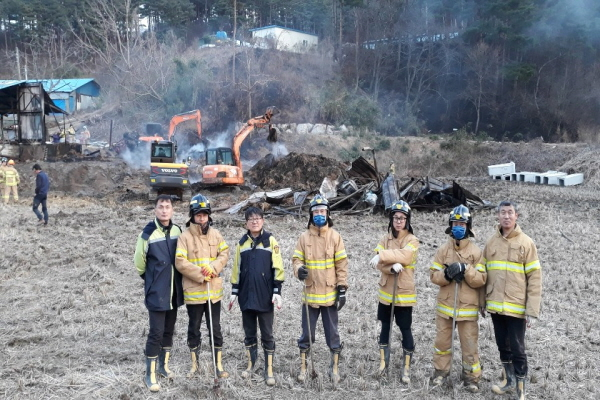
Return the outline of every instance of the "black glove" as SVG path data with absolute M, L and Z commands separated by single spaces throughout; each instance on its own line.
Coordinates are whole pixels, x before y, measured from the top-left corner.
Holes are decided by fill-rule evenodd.
M 449 266 L 445 264 L 444 263 L 445 268 L 444 269 L 444 278 L 449 282 L 453 281 L 452 280 L 452 278 L 449 274 Z
M 302 281 L 303 281 L 307 278 L 308 278 L 309 273 L 307 268 L 303 264 L 298 270 L 298 279 Z
M 447 273 L 448 278 L 449 277 L 456 282 L 461 282 L 464 278 L 464 274 L 466 270 L 466 266 L 468 266 L 464 263 L 460 263 L 456 262 L 451 264 L 446 268 L 445 273 Z
M 345 304 L 346 300 L 346 288 L 342 286 L 338 286 L 337 289 L 337 294 L 335 302 L 335 305 L 338 311 L 342 309 Z

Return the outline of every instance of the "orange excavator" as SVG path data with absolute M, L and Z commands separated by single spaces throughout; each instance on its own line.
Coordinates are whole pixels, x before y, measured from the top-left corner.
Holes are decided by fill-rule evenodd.
M 163 194 L 169 194 L 174 195 L 185 201 L 191 199 L 191 190 L 189 184 L 189 161 L 185 163 L 178 160 L 176 155 L 177 145 L 172 139 L 176 131 L 177 126 L 182 123 L 191 120 L 195 120 L 198 137 L 201 139 L 202 135 L 201 122 L 201 115 L 199 110 L 195 110 L 173 116 L 170 123 L 167 140 L 161 138 L 151 142 L 151 161 L 150 184 L 149 200 L 155 200 L 158 195 Z
M 210 148 L 206 150 L 206 162 L 202 172 L 202 184 L 209 186 L 232 185 L 242 185 L 244 182 L 243 171 L 240 154 L 240 149 L 241 145 L 248 135 L 257 129 L 264 128 L 268 123 L 268 141 L 273 142 L 277 142 L 277 130 L 270 125 L 271 118 L 279 112 L 276 107 L 268 107 L 264 115 L 252 118 L 237 132 L 233 138 L 231 148 L 224 147 L 214 148 Z

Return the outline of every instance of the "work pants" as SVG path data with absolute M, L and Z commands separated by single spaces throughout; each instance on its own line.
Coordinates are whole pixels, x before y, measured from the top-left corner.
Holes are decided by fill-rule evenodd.
M 245 338 L 244 340 L 245 346 L 249 346 L 257 344 L 257 322 L 260 327 L 261 335 L 261 343 L 264 350 L 275 350 L 275 343 L 273 333 L 274 311 L 266 312 L 259 312 L 248 310 L 242 312 L 243 327 L 245 334 Z
M 394 318 L 397 325 L 400 329 L 402 336 L 402 347 L 408 351 L 413 351 L 415 347 L 411 329 L 412 321 L 412 307 L 402 307 L 395 304 L 394 311 Z M 377 316 L 379 321 L 381 321 L 381 328 L 379 342 L 381 344 L 388 344 L 389 342 L 391 311 L 391 305 L 386 305 L 379 302 L 378 307 Z
M 512 361 L 516 376 L 526 376 L 528 371 L 527 358 L 525 351 L 525 341 L 526 319 L 490 313 L 492 318 L 497 346 L 500 354 L 501 361 Z
M 215 303 L 209 302 L 203 304 L 187 304 L 186 306 L 189 318 L 188 329 L 187 343 L 190 349 L 198 347 L 201 343 L 201 336 L 200 327 L 202 320 L 204 314 L 205 317 L 206 325 L 209 335 L 209 340 L 213 343 L 215 347 L 222 347 L 223 343 L 223 338 L 221 330 L 220 318 L 221 306 L 221 300 Z M 212 322 L 212 327 L 214 338 L 210 338 L 211 327 L 211 323 L 209 311 L 209 303 L 210 304 L 213 321 Z
M 47 202 L 47 195 L 36 194 L 34 197 L 33 201 L 33 205 L 32 207 L 33 211 L 41 222 L 42 219 L 46 224 L 48 221 Z M 42 209 L 42 213 L 39 212 L 38 208 L 41 203 Z
M 323 306 L 315 308 L 315 307 L 308 306 L 308 316 L 305 309 L 307 308 L 303 303 L 302 308 L 302 333 L 297 342 L 300 349 L 308 349 L 311 342 L 315 343 L 315 335 L 316 325 L 319 315 L 321 315 L 327 346 L 332 350 L 340 348 L 341 346 L 340 338 L 338 330 L 338 313 L 337 309 L 334 305 L 327 307 Z M 309 340 L 309 336 L 307 324 L 307 318 L 310 325 L 310 337 L 313 340 Z
M 145 353 L 147 357 L 153 357 L 158 356 L 162 347 L 172 347 L 174 330 L 177 316 L 177 308 L 167 311 L 149 311 L 149 333 L 147 339 Z
M 481 370 L 478 351 L 478 334 L 479 330 L 477 320 L 462 320 L 456 322 L 461 347 L 462 357 L 463 375 L 465 379 L 473 382 L 478 383 L 481 376 Z M 441 371 L 446 375 L 449 373 L 452 361 L 452 354 L 451 350 L 452 346 L 452 318 L 446 318 L 436 315 L 436 338 L 434 344 L 434 348 L 433 365 L 436 371 Z
M 19 201 L 18 190 L 18 185 L 10 186 L 5 185 L 3 194 L 4 204 L 8 204 L 11 192 L 15 201 Z

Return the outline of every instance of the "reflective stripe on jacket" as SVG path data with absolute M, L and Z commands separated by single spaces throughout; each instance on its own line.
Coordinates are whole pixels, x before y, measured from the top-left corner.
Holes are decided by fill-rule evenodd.
M 393 263 L 402 263 L 403 269 L 398 276 L 396 292 L 394 301 L 395 305 L 408 307 L 416 305 L 417 298 L 414 277 L 415 267 L 417 259 L 419 244 L 418 238 L 405 229 L 398 233 L 398 237 L 394 238 L 393 234 L 389 233 L 383 236 L 375 249 L 380 258 L 377 267 L 381 272 L 378 295 L 380 304 L 390 305 L 392 301 L 395 274 L 392 269 Z
M 202 304 L 207 302 L 209 298 L 208 286 L 202 273 L 202 266 L 210 266 L 218 276 L 210 279 L 210 299 L 213 304 L 219 301 L 223 298 L 223 283 L 220 275 L 227 262 L 229 255 L 229 248 L 218 230 L 209 227 L 207 234 L 203 234 L 200 226 L 192 223 L 187 231 L 182 234 L 178 240 L 175 265 L 183 276 L 183 291 L 185 304 Z
M 179 226 L 173 224 L 170 228 L 165 228 L 156 220 L 149 222 L 137 239 L 134 261 L 138 274 L 143 277 L 145 289 L 145 305 L 149 311 L 167 311 L 183 305 L 183 295 L 181 274 L 174 267 L 176 246 L 181 230 Z M 172 303 L 174 289 L 176 293 L 176 305 Z
M 482 251 L 474 242 L 469 239 L 460 240 L 457 247 L 455 239 L 449 237 L 449 240 L 437 250 L 430 268 L 430 281 L 440 287 L 437 298 L 437 314 L 445 318 L 450 318 L 454 316 L 454 297 L 456 282 L 448 282 L 444 276 L 445 265 L 449 265 L 455 262 L 466 263 L 467 267 L 464 280 L 459 286 L 457 314 L 457 320 L 477 320 L 480 306 L 483 306 L 485 299 L 485 291 L 484 287 L 487 277 L 485 266 L 482 262 Z
M 535 317 L 539 316 L 542 288 L 542 276 L 541 265 L 538 258 L 537 249 L 531 238 L 522 232 L 521 228 L 517 225 L 513 231 L 505 239 L 499 228 L 488 241 L 483 251 L 483 262 L 485 263 L 488 276 L 486 288 L 486 306 L 488 312 L 522 318 L 528 315 Z
M 232 289 L 232 295 L 237 295 L 241 311 L 251 310 L 258 312 L 268 312 L 273 311 L 272 294 L 281 294 L 281 287 L 285 277 L 282 258 L 278 243 L 270 233 L 264 231 L 256 238 L 252 238 L 248 233 L 243 236 L 236 246 L 231 277 Z
M 20 182 L 20 178 L 18 173 L 16 169 L 12 166 L 7 166 L 4 171 L 4 175 L 5 185 L 8 186 L 16 186 L 21 183 Z
M 309 305 L 316 308 L 322 306 L 330 306 L 334 304 L 337 294 L 337 286 L 348 287 L 347 280 L 348 261 L 342 237 L 335 229 L 327 226 L 319 228 L 311 224 L 308 229 L 303 232 L 298 240 L 292 260 L 295 276 L 298 276 L 297 272 L 301 265 L 305 265 L 309 273 L 308 277 L 304 282 L 306 287 L 302 297 L 303 304 L 307 299 Z

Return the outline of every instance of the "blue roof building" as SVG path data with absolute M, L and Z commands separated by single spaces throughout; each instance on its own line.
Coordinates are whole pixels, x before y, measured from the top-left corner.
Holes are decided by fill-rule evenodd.
M 88 78 L 84 79 L 60 79 L 34 80 L 34 82 L 42 82 L 45 91 L 48 92 L 50 97 L 58 107 L 70 113 L 90 108 L 95 105 L 94 98 L 100 96 L 100 85 L 93 79 Z

